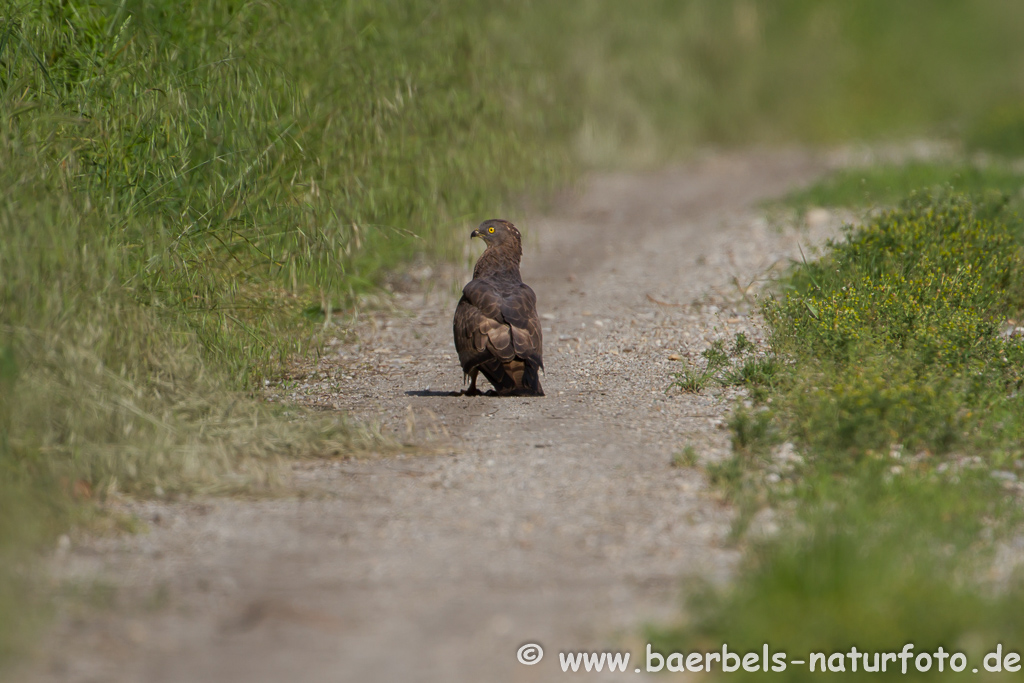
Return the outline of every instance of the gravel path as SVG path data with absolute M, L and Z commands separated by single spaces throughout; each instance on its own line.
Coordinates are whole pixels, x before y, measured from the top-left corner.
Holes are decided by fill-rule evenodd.
M 420 447 L 398 457 L 296 464 L 295 480 L 303 495 L 271 501 L 219 499 L 178 504 L 140 503 L 136 511 L 151 524 L 149 534 L 84 541 L 58 551 L 54 574 L 101 603 L 98 609 L 68 608 L 20 681 L 359 681 L 536 681 L 559 677 L 558 651 L 628 648 L 637 658 L 643 650 L 639 626 L 678 616 L 681 579 L 691 576 L 727 581 L 739 554 L 725 542 L 732 516 L 697 470 L 671 466 L 672 455 L 691 444 L 704 460 L 728 453 L 728 433 L 720 427 L 736 393 L 713 389 L 699 395 L 665 391 L 679 358 L 697 360 L 710 341 L 743 332 L 756 341 L 762 335 L 747 300 L 763 280 L 817 236 L 770 227 L 753 205 L 820 174 L 827 163 L 805 153 L 713 155 L 668 172 L 596 176 L 552 217 L 516 221 L 526 238 L 523 277 L 537 292 L 545 327 L 546 398 L 452 397 L 463 381 L 452 346 L 450 321 L 457 295 L 449 280 L 468 280 L 468 273 L 413 272 L 435 286 L 397 294 L 398 312 L 361 320 L 357 343 L 334 342 L 319 363 L 296 381 L 268 389 L 272 398 L 349 411 Z M 525 642 L 542 643 L 548 656 L 534 667 L 517 664 L 516 649 Z M 825 213 L 811 232 L 834 230 L 834 221 Z M 614 680 L 615 676 L 588 674 L 590 680 Z

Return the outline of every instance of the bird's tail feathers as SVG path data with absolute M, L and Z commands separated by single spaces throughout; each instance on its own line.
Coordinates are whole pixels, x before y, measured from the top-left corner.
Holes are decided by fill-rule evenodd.
M 480 370 L 494 387 L 496 393 L 502 395 L 544 396 L 539 377 L 537 365 L 531 362 L 518 359 L 504 363 L 493 358 L 479 366 Z

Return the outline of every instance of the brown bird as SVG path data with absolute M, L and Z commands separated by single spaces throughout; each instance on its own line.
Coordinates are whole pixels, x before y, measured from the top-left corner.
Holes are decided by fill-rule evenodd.
M 505 220 L 493 219 L 482 223 L 469 236 L 482 238 L 488 246 L 475 265 L 472 281 L 466 285 L 455 312 L 453 327 L 456 348 L 461 365 L 471 384 L 465 395 L 477 395 L 481 393 L 476 387 L 477 373 L 482 373 L 494 387 L 495 395 L 544 396 L 538 374 L 543 368 L 541 327 L 536 308 L 536 294 L 521 280 L 520 263 L 522 254 L 521 235 L 513 224 Z

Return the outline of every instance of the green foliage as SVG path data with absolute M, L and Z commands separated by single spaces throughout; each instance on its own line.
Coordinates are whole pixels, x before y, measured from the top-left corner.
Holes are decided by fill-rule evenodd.
M 753 392 L 761 388 L 772 387 L 781 373 L 780 362 L 774 357 L 768 356 L 746 357 L 723 376 L 723 383 L 729 385 L 741 385 L 749 387 Z
M 503 24 L 483 3 L 259 2 L 196 3 L 44 0 L 0 5 L 0 379 L 0 624 L 27 610 L 21 585 L 25 549 L 50 545 L 86 500 L 103 499 L 115 492 L 149 495 L 264 488 L 275 481 L 281 456 L 350 453 L 381 443 L 380 435 L 336 415 L 313 415 L 263 404 L 251 389 L 309 343 L 318 328 L 302 312 L 310 306 L 349 305 L 379 279 L 383 270 L 417 253 L 450 258 L 461 252 L 465 223 L 498 213 L 504 198 L 564 181 L 567 167 L 565 148 L 548 142 L 560 131 L 559 117 L 544 108 L 547 90 L 519 68 Z M 0 628 L 0 651 L 6 652 L 13 633 Z
M 943 647 L 946 652 L 965 652 L 971 665 L 980 669 L 982 658 L 1000 642 L 1006 650 L 1018 650 L 1024 631 L 1020 616 L 1024 595 L 1016 585 L 997 597 L 978 592 L 960 573 L 968 567 L 980 571 L 992 555 L 978 550 L 977 538 L 985 528 L 985 515 L 993 512 L 987 497 L 993 492 L 985 482 L 966 482 L 949 487 L 918 486 L 897 480 L 880 486 L 875 485 L 858 504 L 841 504 L 830 512 L 819 512 L 800 533 L 788 532 L 777 540 L 756 546 L 749 554 L 740 580 L 728 591 L 707 586 L 694 592 L 687 623 L 677 628 L 652 628 L 647 635 L 656 652 L 721 650 L 722 642 L 737 652 L 759 652 L 765 642 L 773 652 L 787 652 L 789 660 L 808 660 L 810 652 L 848 653 L 854 645 L 859 652 L 899 652 L 906 643 L 914 643 L 914 655 Z M 906 676 L 890 663 L 886 674 L 864 672 L 862 661 L 854 674 L 847 657 L 845 677 L 855 681 L 899 676 L 901 680 L 935 680 L 936 667 L 926 674 L 917 672 L 912 661 Z M 810 673 L 808 665 L 790 665 L 785 672 L 771 674 L 781 680 L 802 681 L 821 677 Z M 740 671 L 721 677 L 759 681 L 765 674 Z M 939 532 L 953 519 L 962 520 L 953 533 Z M 938 537 L 945 545 L 933 547 Z
M 777 371 L 777 362 L 772 358 L 768 358 L 757 354 L 755 345 L 742 333 L 737 333 L 730 349 L 726 350 L 724 342 L 720 340 L 714 342 L 700 354 L 705 361 L 702 369 L 687 367 L 671 375 L 674 379 L 671 385 L 691 393 L 698 393 L 713 382 L 722 386 L 739 385 L 770 384 Z
M 1016 102 L 1011 104 L 1004 104 L 997 106 L 986 112 L 971 126 L 965 137 L 969 147 L 1009 157 L 1024 157 L 1024 103 Z
M 539 92 L 500 51 L 502 34 L 481 5 L 452 2 L 439 13 L 432 3 L 310 3 L 295 4 L 62 3 L 7 5 L 0 19 L 0 91 L 5 113 L 0 119 L 0 176 L 7 191 L 0 197 L 0 344 L 10 400 L 3 403 L 5 458 L 84 478 L 96 489 L 175 489 L 238 466 L 230 452 L 262 452 L 247 445 L 258 431 L 238 426 L 273 422 L 267 452 L 289 452 L 286 423 L 232 390 L 251 387 L 309 338 L 313 326 L 301 312 L 312 301 L 345 302 L 370 285 L 383 268 L 418 251 L 450 256 L 464 217 L 493 212 L 502 198 L 565 176 L 560 148 L 543 144 L 557 127 L 553 116 L 540 117 Z M 347 425 L 312 430 L 344 441 Z M 187 443 L 190 456 L 151 456 L 153 451 L 179 452 Z M 223 451 L 223 458 L 197 454 L 206 446 Z M 502 87 L 510 100 L 493 96 Z
M 338 6 L 312 1 L 284 6 L 254 3 L 180 6 L 174 3 L 42 4 L 6 18 L 8 66 L 2 82 L 11 111 L 32 112 L 8 119 L 4 142 L 44 170 L 39 193 L 63 189 L 89 223 L 84 232 L 118 249 L 117 259 L 105 265 L 127 297 L 152 309 L 173 309 L 209 352 L 244 384 L 295 348 L 289 332 L 303 299 L 345 301 L 368 286 L 378 271 L 418 251 L 451 256 L 462 218 L 493 210 L 500 197 L 559 178 L 563 165 L 557 148 L 544 145 L 552 120 L 531 109 L 491 96 L 501 86 L 520 98 L 531 94 L 510 63 L 470 37 L 488 28 L 485 15 L 472 3 L 455 4 L 439 17 L 430 3 L 391 5 L 355 1 Z
M 996 198 L 1001 192 L 1019 204 L 1024 186 L 1024 175 L 1012 168 L 994 163 L 983 166 L 949 162 L 942 163 L 912 162 L 901 165 L 884 165 L 840 170 L 806 188 L 796 191 L 781 200 L 781 204 L 802 212 L 811 207 L 831 206 L 848 207 L 860 207 L 895 206 L 912 192 L 926 190 L 938 195 L 950 191 L 974 195 L 987 193 Z
M 707 471 L 713 483 L 727 491 L 742 512 L 736 520 L 742 533 L 763 505 L 790 511 L 783 530 L 776 537 L 752 541 L 747 565 L 732 590 L 699 592 L 690 604 L 691 621 L 675 629 L 652 629 L 651 638 L 663 652 L 711 649 L 726 641 L 734 651 L 757 651 L 764 642 L 804 660 L 810 652 L 894 652 L 910 641 L 918 651 L 964 651 L 975 666 L 998 643 L 1017 651 L 1024 634 L 1024 586 L 1007 576 L 996 599 L 979 580 L 992 574 L 993 540 L 1019 531 L 1022 520 L 1013 470 L 1020 468 L 1024 407 L 1019 396 L 1024 343 L 1003 333 L 1005 321 L 1017 319 L 1022 309 L 1021 222 L 1003 201 L 952 194 L 913 194 L 900 206 L 847 233 L 818 261 L 796 265 L 780 297 L 764 305 L 775 373 L 752 394 L 753 407 L 738 407 L 731 420 L 734 455 Z M 810 677 L 807 666 L 791 666 L 784 674 L 791 681 Z
M 730 357 L 726 354 L 722 341 L 716 341 L 707 349 L 701 352 L 701 356 L 705 359 L 704 369 L 700 370 L 693 368 L 685 368 L 679 372 L 672 374 L 675 378 L 674 385 L 687 392 L 696 393 L 702 390 L 708 383 L 714 379 L 717 373 L 728 365 Z
M 769 445 L 777 442 L 777 431 L 772 421 L 772 415 L 767 411 L 762 410 L 752 411 L 741 407 L 734 412 L 730 420 L 730 427 L 733 435 L 732 444 L 735 453 L 764 453 Z
M 695 467 L 698 463 L 699 459 L 696 449 L 691 445 L 687 445 L 683 450 L 674 454 L 671 461 L 671 466 L 684 468 Z
M 524 43 L 551 65 L 566 98 L 582 108 L 583 121 L 575 136 L 576 149 L 585 159 L 601 164 L 646 163 L 670 158 L 703 142 L 728 145 L 800 141 L 811 142 L 950 134 L 1008 99 L 1021 98 L 1022 83 L 1017 69 L 1024 47 L 1016 35 L 1024 17 L 1024 6 L 1002 0 L 936 4 L 928 0 L 857 0 L 701 0 L 624 3 L 613 0 L 594 0 L 584 3 L 545 3 Z
M 1010 392 L 1019 382 L 1018 360 L 1024 356 L 1020 338 L 1005 338 L 1000 334 L 1003 322 L 1017 314 L 1023 301 L 1019 221 L 1000 207 L 953 196 L 935 200 L 915 195 L 902 208 L 886 213 L 833 246 L 827 258 L 798 269 L 787 297 L 764 306 L 775 350 L 793 359 L 797 368 L 787 407 L 795 435 L 826 452 L 841 448 L 854 456 L 895 443 L 942 452 L 969 444 L 975 434 L 985 432 L 978 423 L 995 410 L 1015 410 L 1019 402 Z M 1015 430 L 1005 430 L 1006 438 L 1013 438 Z

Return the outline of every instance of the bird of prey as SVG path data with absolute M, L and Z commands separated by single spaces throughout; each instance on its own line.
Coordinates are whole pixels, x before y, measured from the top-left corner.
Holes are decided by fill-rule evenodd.
M 536 308 L 536 294 L 521 280 L 520 263 L 522 254 L 521 235 L 513 224 L 505 220 L 493 219 L 481 223 L 469 237 L 480 237 L 488 245 L 474 267 L 473 280 L 465 286 L 454 316 L 453 326 L 455 345 L 464 374 L 471 382 L 465 395 L 477 395 L 481 393 L 476 387 L 477 376 L 481 372 L 493 386 L 495 395 L 543 396 L 538 372 L 543 369 L 541 325 Z

